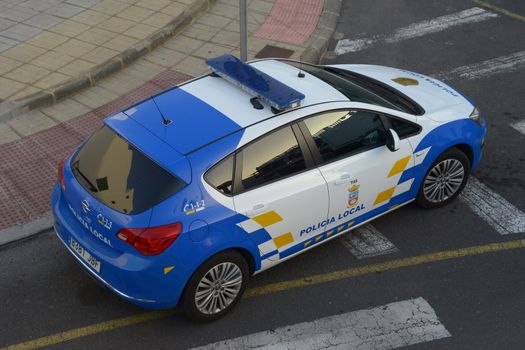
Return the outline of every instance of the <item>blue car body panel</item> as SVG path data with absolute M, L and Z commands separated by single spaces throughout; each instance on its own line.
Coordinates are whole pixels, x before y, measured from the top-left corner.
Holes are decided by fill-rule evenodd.
M 242 128 L 231 119 L 203 101 L 179 88 L 175 88 L 145 101 L 124 112 L 160 139 L 167 143 L 180 153 L 185 154 L 230 133 L 237 131 Z M 172 122 L 168 128 L 162 122 L 162 116 Z

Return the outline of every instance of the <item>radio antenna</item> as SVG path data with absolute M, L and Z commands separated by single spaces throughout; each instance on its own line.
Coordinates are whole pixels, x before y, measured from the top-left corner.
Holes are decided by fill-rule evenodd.
M 166 119 L 157 104 L 154 97 L 152 97 L 152 100 L 157 108 L 163 121 L 163 124 L 166 126 L 171 124 L 172 122 L 172 120 Z
M 300 67 L 299 72 L 297 76 L 300 78 L 304 78 L 305 76 L 305 75 L 302 71 L 302 59 L 300 56 L 299 60 L 300 58 Z

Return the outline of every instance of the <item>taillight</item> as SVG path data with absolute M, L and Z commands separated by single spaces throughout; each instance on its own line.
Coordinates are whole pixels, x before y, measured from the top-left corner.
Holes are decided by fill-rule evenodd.
M 177 223 L 161 226 L 143 229 L 139 228 L 124 228 L 119 231 L 116 236 L 121 240 L 135 247 L 142 255 L 158 255 L 167 249 L 179 236 L 182 230 L 182 224 L 178 221 Z
M 57 179 L 59 182 L 63 190 L 66 191 L 64 176 L 64 166 L 65 162 L 68 158 L 70 154 L 69 154 L 59 162 L 58 166 L 57 175 Z

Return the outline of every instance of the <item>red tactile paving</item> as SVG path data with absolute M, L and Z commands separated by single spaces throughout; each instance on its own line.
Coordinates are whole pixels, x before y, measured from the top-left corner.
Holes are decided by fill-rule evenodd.
M 172 70 L 166 70 L 147 83 L 138 87 L 127 94 L 96 109 L 62 124 L 10 143 L 0 145 L 0 230 L 31 221 L 50 211 L 50 206 L 49 202 L 51 190 L 56 178 L 56 168 L 59 161 L 63 158 L 90 134 L 101 126 L 102 119 L 123 109 L 128 106 L 163 90 L 181 83 L 192 77 Z
M 304 43 L 308 39 L 315 29 L 319 20 L 324 4 L 324 0 L 277 0 L 273 6 L 270 14 L 262 25 L 257 29 L 253 35 L 261 38 L 299 45 Z

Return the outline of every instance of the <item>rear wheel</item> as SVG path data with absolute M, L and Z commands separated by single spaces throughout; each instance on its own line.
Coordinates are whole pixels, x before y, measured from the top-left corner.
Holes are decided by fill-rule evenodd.
M 202 264 L 194 273 L 186 286 L 183 298 L 183 307 L 186 314 L 190 319 L 197 321 L 212 321 L 221 317 L 230 311 L 239 300 L 243 293 L 249 278 L 249 270 L 247 262 L 241 254 L 235 251 L 229 250 L 218 254 L 212 257 Z
M 438 157 L 431 166 L 422 182 L 416 199 L 416 203 L 421 206 L 427 208 L 437 208 L 446 205 L 452 201 L 460 194 L 467 182 L 470 171 L 470 162 L 467 156 L 463 152 L 456 148 L 451 148 Z

